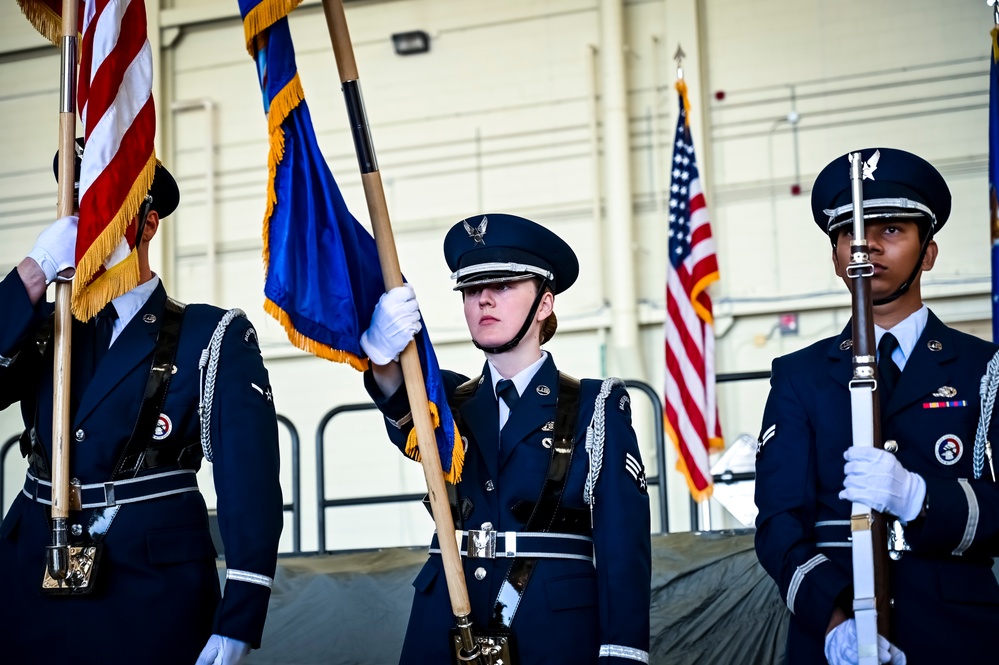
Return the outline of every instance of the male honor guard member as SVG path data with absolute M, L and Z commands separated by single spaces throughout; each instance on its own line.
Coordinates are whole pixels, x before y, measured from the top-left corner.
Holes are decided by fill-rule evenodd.
M 631 420 L 629 395 L 620 380 L 577 380 L 559 372 L 550 354 L 540 348 L 555 333 L 554 298 L 572 285 L 580 270 L 575 254 L 561 238 L 535 222 L 508 214 L 489 214 L 461 221 L 452 227 L 444 240 L 444 255 L 461 296 L 472 343 L 487 356 L 480 376 L 472 378 L 444 371 L 450 405 L 466 447 L 463 474 L 451 498 L 476 634 L 512 635 L 514 663 L 648 663 L 650 586 L 650 514 L 645 474 Z M 367 389 L 385 416 L 390 439 L 403 450 L 412 423 L 397 357 L 421 326 L 413 290 L 405 285 L 383 295 L 361 343 L 373 364 L 365 379 Z M 449 633 L 453 619 L 437 538 L 455 534 L 435 534 L 428 561 L 413 583 L 416 590 L 401 660 L 405 664 L 447 663 L 455 656 Z
M 980 391 L 983 374 L 995 382 L 997 346 L 944 325 L 921 301 L 921 276 L 933 267 L 938 251 L 935 237 L 949 217 L 952 196 L 937 169 L 918 156 L 894 148 L 863 149 L 863 210 L 870 261 L 882 439 L 870 447 L 852 446 L 850 395 L 853 341 L 849 324 L 841 334 L 775 360 L 757 456 L 757 553 L 791 612 L 787 646 L 788 664 L 857 663 L 857 626 L 852 616 L 851 501 L 884 513 L 889 521 L 890 542 L 874 545 L 889 548 L 890 631 L 878 641 L 879 662 L 922 664 L 994 662 L 996 628 L 999 624 L 999 586 L 991 569 L 993 556 L 999 554 L 999 494 L 991 461 L 990 443 L 999 431 L 991 413 L 996 384 L 983 400 Z M 831 241 L 834 269 L 846 282 L 851 250 L 853 205 L 848 155 L 830 163 L 816 179 L 811 198 L 814 220 Z
M 13 663 L 133 664 L 192 665 L 196 662 L 238 665 L 251 647 L 259 646 L 276 563 L 277 544 L 283 521 L 278 469 L 277 427 L 272 395 L 253 327 L 241 312 L 200 304 L 184 305 L 168 297 L 161 282 L 149 267 L 147 244 L 180 200 L 176 181 L 160 164 L 145 202 L 129 230 L 138 251 L 140 282 L 88 323 L 73 321 L 70 408 L 71 436 L 69 545 L 95 554 L 60 582 L 46 577 L 46 548 L 50 540 L 53 385 L 52 305 L 44 300 L 46 286 L 74 264 L 77 217 L 62 218 L 42 232 L 30 253 L 0 284 L 0 408 L 19 402 L 25 429 L 20 448 L 28 463 L 26 482 L 0 525 L 0 659 Z M 204 456 L 212 462 L 227 567 L 225 593 L 221 596 L 206 505 L 195 478 Z

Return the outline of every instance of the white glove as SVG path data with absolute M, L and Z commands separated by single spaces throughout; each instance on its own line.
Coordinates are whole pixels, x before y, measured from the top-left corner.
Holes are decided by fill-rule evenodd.
M 412 287 L 406 284 L 401 287 L 397 287 L 382 295 L 373 312 L 369 328 L 361 336 L 360 345 L 371 361 L 377 365 L 386 365 L 396 360 L 421 327 L 419 306 L 415 298 L 415 293 Z
M 77 215 L 60 218 L 50 225 L 40 233 L 34 246 L 27 256 L 35 260 L 44 272 L 47 285 L 55 280 L 61 271 L 71 268 L 75 268 L 75 255 L 78 221 Z
M 857 634 L 855 619 L 851 618 L 833 628 L 825 637 L 824 655 L 830 665 L 855 665 L 859 662 Z M 901 650 L 882 636 L 878 634 L 878 662 L 893 665 L 906 665 L 906 656 Z
M 209 639 L 198 658 L 195 665 L 240 665 L 244 660 L 251 649 L 249 643 L 214 634 Z
M 844 490 L 839 493 L 839 498 L 860 503 L 880 512 L 897 516 L 903 524 L 916 518 L 921 511 L 926 493 L 925 481 L 920 475 L 906 470 L 891 453 L 878 448 L 850 446 L 844 454 L 846 460 Z

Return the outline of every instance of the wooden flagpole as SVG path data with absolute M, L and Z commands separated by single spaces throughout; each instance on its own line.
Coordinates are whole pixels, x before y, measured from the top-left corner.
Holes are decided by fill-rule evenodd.
M 421 365 L 415 342 L 410 342 L 400 357 L 404 379 L 418 440 L 418 446 L 437 532 L 452 609 L 461 636 L 464 662 L 477 662 L 479 649 L 472 634 L 471 611 L 458 545 L 454 536 L 454 527 L 432 423 Z M 342 0 L 323 0 L 323 5 L 347 108 L 370 218 L 377 247 L 386 290 L 404 285 L 383 189 L 360 90 L 357 68 L 344 12 Z
M 69 515 L 69 476 L 70 382 L 72 317 L 71 310 L 72 282 L 58 281 L 55 288 L 55 316 L 53 382 L 52 461 L 52 498 L 51 515 L 52 543 L 47 550 L 47 565 L 50 576 L 58 580 L 65 579 L 68 568 L 68 544 L 67 523 Z M 78 48 L 78 16 L 79 0 L 62 0 L 60 108 L 59 119 L 58 201 L 57 217 L 73 215 L 75 206 L 75 158 L 76 92 Z

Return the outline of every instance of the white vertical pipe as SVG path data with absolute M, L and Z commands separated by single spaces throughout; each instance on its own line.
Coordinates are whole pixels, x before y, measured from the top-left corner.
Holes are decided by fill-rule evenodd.
M 600 0 L 601 45 L 600 52 L 603 111 L 604 146 L 603 179 L 606 205 L 605 246 L 613 272 L 609 274 L 609 291 L 611 296 L 612 342 L 616 373 L 625 378 L 647 379 L 639 348 L 633 229 L 632 172 L 630 156 L 630 137 L 623 32 L 623 0 Z
M 601 163 L 600 150 L 600 137 L 599 133 L 600 115 L 598 68 L 599 49 L 593 45 L 589 45 L 586 54 L 590 101 L 590 111 L 589 134 L 591 151 L 592 185 L 591 199 L 595 245 L 597 252 L 592 267 L 597 293 L 597 300 L 601 309 L 607 305 L 607 287 L 605 281 L 607 273 L 607 257 L 600 249 L 604 245 L 605 227 L 602 205 Z M 607 328 L 601 327 L 598 331 L 601 376 L 606 376 L 608 372 L 606 359 L 607 341 Z
M 205 167 L 205 198 L 206 218 L 204 226 L 206 233 L 205 243 L 208 302 L 218 303 L 217 252 L 216 209 L 215 154 L 216 139 L 215 130 L 215 102 L 207 98 L 200 99 L 182 100 L 171 103 L 171 109 L 174 113 L 203 109 L 205 118 L 205 137 L 204 141 Z

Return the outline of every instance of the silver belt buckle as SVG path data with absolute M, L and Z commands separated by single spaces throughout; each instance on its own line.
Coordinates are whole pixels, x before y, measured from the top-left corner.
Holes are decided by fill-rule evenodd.
M 496 556 L 496 536 L 497 532 L 493 530 L 469 530 L 467 540 L 467 550 L 466 557 L 470 559 L 477 558 L 483 558 L 494 559 Z

